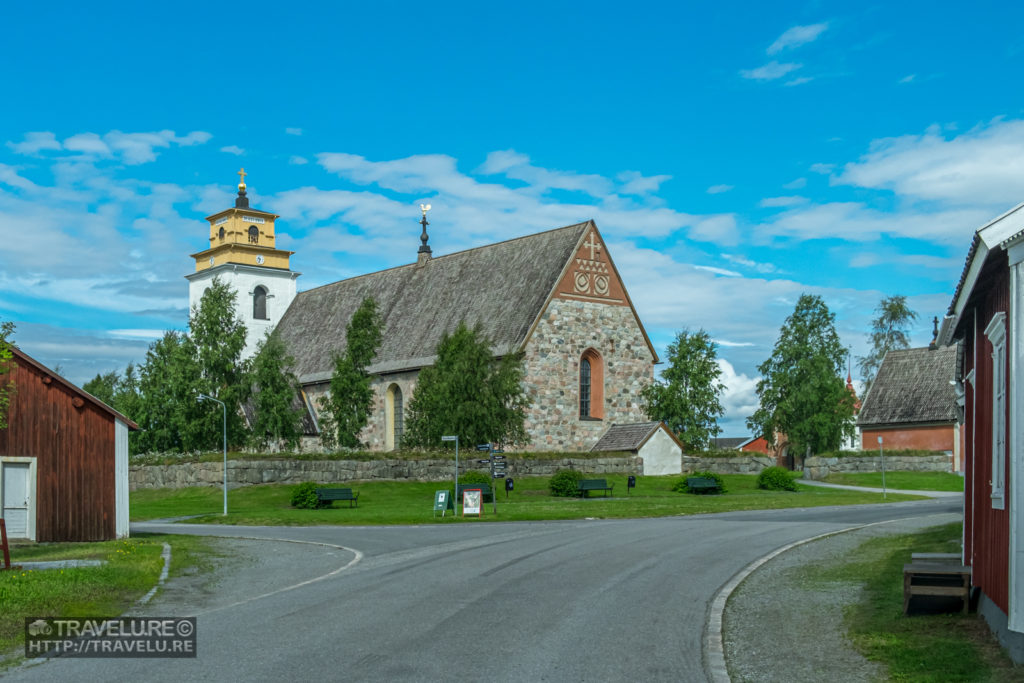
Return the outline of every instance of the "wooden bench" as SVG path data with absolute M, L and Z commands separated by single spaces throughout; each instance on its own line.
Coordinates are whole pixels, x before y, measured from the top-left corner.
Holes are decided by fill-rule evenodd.
M 336 499 L 342 501 L 346 500 L 350 502 L 350 508 L 357 505 L 359 493 L 354 491 L 350 488 L 317 488 L 316 493 L 320 505 L 326 507 L 331 506 Z
M 690 492 L 699 494 L 716 493 L 721 493 L 721 486 L 715 479 L 703 477 L 688 477 L 686 480 L 686 485 Z
M 934 596 L 953 597 L 962 599 L 963 613 L 968 613 L 970 600 L 971 568 L 957 563 L 948 564 L 926 561 L 917 561 L 903 566 L 904 590 L 904 614 L 908 613 L 911 598 L 915 596 Z
M 481 502 L 494 502 L 493 492 L 490 484 L 458 484 L 454 500 L 457 504 L 461 504 L 463 499 L 462 493 L 466 490 L 472 490 L 477 489 L 481 490 Z
M 588 497 L 590 492 L 600 490 L 605 492 L 603 496 L 607 497 L 612 493 L 613 485 L 609 485 L 605 479 L 581 479 L 578 485 L 578 492 L 581 497 Z

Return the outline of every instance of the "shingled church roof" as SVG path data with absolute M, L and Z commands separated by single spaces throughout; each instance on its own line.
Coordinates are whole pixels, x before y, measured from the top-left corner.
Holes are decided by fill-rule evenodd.
M 866 397 L 857 421 L 858 426 L 916 423 L 954 422 L 957 418 L 955 389 L 951 383 L 955 377 L 957 358 L 957 346 L 953 345 L 932 350 L 927 347 L 888 351 Z
M 663 423 L 657 421 L 627 424 L 613 424 L 590 450 L 593 452 L 611 452 L 638 451 Z
M 499 355 L 518 349 L 524 342 L 586 231 L 595 226 L 590 221 L 430 259 L 423 265 L 411 264 L 348 279 L 299 293 L 276 328 L 296 361 L 296 373 L 303 384 L 330 379 L 333 354 L 345 349 L 345 330 L 354 312 L 367 295 L 376 299 L 384 322 L 384 336 L 377 357 L 367 371 L 377 373 L 420 368 L 433 363 L 435 349 L 443 333 L 452 331 L 461 320 L 471 327 L 478 322 Z

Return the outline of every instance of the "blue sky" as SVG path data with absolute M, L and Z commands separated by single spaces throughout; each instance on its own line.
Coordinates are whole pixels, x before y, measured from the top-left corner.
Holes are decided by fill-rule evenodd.
M 921 316 L 912 333 L 915 346 L 929 342 L 932 316 L 945 312 L 975 228 L 1024 200 L 1024 105 L 1018 85 L 1024 66 L 1023 11 L 1013 3 L 698 3 L 341 3 L 295 6 L 280 3 L 54 4 L 39 9 L 26 3 L 5 9 L 6 35 L 0 50 L 0 319 L 16 321 L 16 341 L 29 353 L 78 382 L 140 360 L 159 331 L 186 326 L 188 255 L 205 247 L 207 215 L 230 206 L 239 166 L 246 167 L 253 206 L 278 213 L 279 247 L 293 250 L 300 289 L 415 259 L 420 201 L 431 202 L 431 244 L 436 255 L 593 218 L 598 224 L 652 339 L 661 352 L 680 328 L 704 328 L 718 341 L 727 385 L 725 435 L 746 434 L 743 420 L 755 407 L 756 366 L 769 355 L 782 323 L 802 291 L 822 295 L 837 316 L 838 330 L 855 357 L 863 354 L 872 309 L 884 295 L 905 294 Z

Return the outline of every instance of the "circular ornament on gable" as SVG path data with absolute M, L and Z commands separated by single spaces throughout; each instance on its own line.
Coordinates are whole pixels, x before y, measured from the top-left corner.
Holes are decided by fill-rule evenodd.
M 596 293 L 600 295 L 608 295 L 609 291 L 609 278 L 604 275 L 595 276 L 594 285 Z
M 578 272 L 576 273 L 574 282 L 575 290 L 579 292 L 589 292 L 590 288 L 590 278 L 589 274 Z

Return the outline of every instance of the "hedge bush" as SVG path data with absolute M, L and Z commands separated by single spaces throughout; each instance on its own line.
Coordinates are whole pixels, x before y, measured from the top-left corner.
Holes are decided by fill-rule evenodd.
M 477 470 L 471 470 L 466 472 L 465 472 L 459 476 L 458 483 L 463 485 L 474 484 L 491 484 L 491 477 L 487 473 Z
M 723 477 L 717 473 L 709 471 L 698 471 L 690 474 L 676 482 L 671 489 L 675 492 L 684 493 L 696 493 L 687 486 L 687 479 L 691 477 L 712 479 L 719 485 L 721 494 L 727 491 Z
M 781 467 L 773 466 L 765 469 L 760 473 L 757 479 L 757 486 L 759 489 L 775 491 L 796 491 L 797 487 L 792 474 L 789 470 Z
M 557 471 L 551 478 L 549 482 L 549 490 L 552 496 L 561 497 L 577 496 L 579 483 L 583 478 L 583 473 L 574 469 L 563 469 Z
M 316 493 L 316 489 L 320 486 L 313 482 L 305 482 L 297 486 L 293 489 L 290 501 L 292 507 L 303 509 L 316 509 L 321 506 Z

